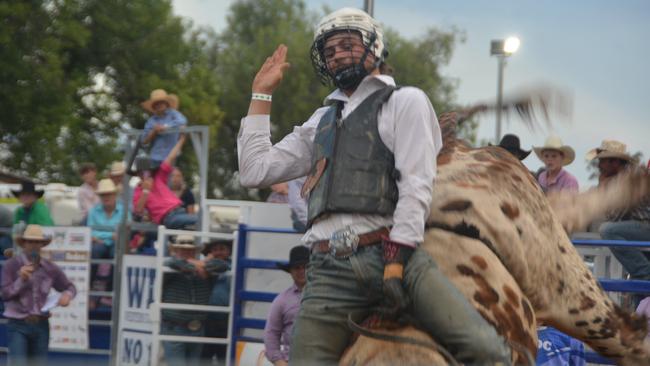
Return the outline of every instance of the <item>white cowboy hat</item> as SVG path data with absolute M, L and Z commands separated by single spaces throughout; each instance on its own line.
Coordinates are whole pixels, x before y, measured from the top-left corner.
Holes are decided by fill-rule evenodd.
M 174 239 L 173 239 L 169 246 L 172 248 L 183 249 L 199 249 L 200 247 L 196 242 L 194 236 L 190 235 L 179 235 Z
M 546 140 L 544 145 L 539 147 L 534 147 L 533 149 L 538 158 L 543 161 L 542 156 L 542 152 L 545 150 L 553 150 L 561 152 L 563 154 L 563 158 L 562 165 L 565 166 L 570 164 L 574 161 L 575 157 L 575 151 L 571 147 L 567 145 L 563 145 L 562 141 L 559 137 L 555 136 L 549 136 Z
M 179 104 L 179 101 L 177 96 L 173 94 L 169 94 L 163 89 L 154 89 L 150 94 L 150 98 L 147 100 L 141 103 L 142 108 L 143 108 L 151 113 L 154 113 L 153 104 L 160 101 L 164 101 L 168 103 L 170 108 L 177 109 Z
M 114 176 L 121 175 L 125 174 L 126 170 L 126 168 L 124 162 L 120 161 L 116 161 L 111 164 L 111 167 L 109 173 L 110 176 Z
M 116 193 L 117 191 L 116 187 L 112 180 L 110 179 L 103 179 L 99 181 L 97 191 L 96 189 L 96 194 L 101 195 L 101 194 L 105 194 Z
M 627 152 L 627 147 L 624 143 L 614 140 L 603 140 L 600 147 L 592 149 L 586 154 L 587 160 L 590 160 L 604 158 L 614 158 L 624 160 L 629 162 L 635 159 Z
M 22 246 L 26 240 L 33 241 L 41 242 L 45 246 L 51 242 L 52 238 L 50 237 L 46 237 L 43 232 L 41 225 L 31 224 L 26 227 L 26 228 L 22 234 L 16 238 L 17 243 Z

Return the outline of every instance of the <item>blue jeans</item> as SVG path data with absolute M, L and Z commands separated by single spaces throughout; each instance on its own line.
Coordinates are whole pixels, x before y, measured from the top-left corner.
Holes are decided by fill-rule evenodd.
M 163 341 L 163 346 L 166 364 L 170 366 L 199 366 L 201 363 L 201 356 L 203 344 L 199 343 L 176 342 L 170 341 Z M 204 336 L 204 329 L 203 325 L 198 331 L 190 331 L 187 327 L 164 321 L 163 320 L 161 334 L 168 335 L 197 336 Z
M 187 228 L 196 224 L 198 220 L 198 216 L 194 214 L 189 214 L 181 207 L 179 207 L 174 209 L 165 216 L 162 223 L 166 228 L 170 229 L 174 229 L 183 230 Z
M 650 224 L 632 220 L 627 221 L 609 222 L 603 223 L 599 229 L 602 238 L 606 240 L 648 241 L 650 241 Z M 630 273 L 631 278 L 636 279 L 650 280 L 650 262 L 643 252 L 635 248 L 609 247 L 614 255 L 624 267 L 626 271 Z
M 107 245 L 103 243 L 92 243 L 91 254 L 92 259 L 112 259 L 114 256 L 114 245 Z
M 340 357 L 348 346 L 352 334 L 347 325 L 348 313 L 356 323 L 363 321 L 380 302 L 383 296 L 383 250 L 381 244 L 359 248 L 358 252 L 347 259 L 337 259 L 329 254 L 321 253 L 312 253 L 307 269 L 307 282 L 303 294 L 300 312 L 294 325 L 289 362 L 293 365 L 337 365 Z M 470 304 L 459 291 L 438 269 L 437 265 L 426 251 L 417 248 L 405 268 L 404 285 L 412 300 L 410 312 L 418 321 L 418 325 L 449 350 L 459 362 L 470 364 L 493 364 L 498 361 L 510 364 L 510 351 L 504 341 Z
M 29 324 L 23 320 L 8 319 L 7 327 L 9 356 L 9 366 L 45 366 L 47 363 L 47 357 L 49 338 L 49 323 L 46 319 L 34 324 Z

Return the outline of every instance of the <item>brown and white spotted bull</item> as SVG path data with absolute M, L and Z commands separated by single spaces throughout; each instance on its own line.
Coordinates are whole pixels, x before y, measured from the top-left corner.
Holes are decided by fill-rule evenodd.
M 646 173 L 618 182 L 628 190 L 593 191 L 576 198 L 559 197 L 553 200 L 565 215 L 557 215 L 530 173 L 515 157 L 499 147 L 493 146 L 471 149 L 455 138 L 455 113 L 440 116 L 445 147 L 438 156 L 438 176 L 435 185 L 432 208 L 423 245 L 436 261 L 441 269 L 479 311 L 513 346 L 513 362 L 518 365 L 526 362 L 524 349 L 534 356 L 537 350 L 536 324 L 550 325 L 586 343 L 596 351 L 621 365 L 650 365 L 650 347 L 643 342 L 647 332 L 645 319 L 622 310 L 608 298 L 573 246 L 563 226 L 576 228 L 603 210 L 631 202 L 648 192 L 650 181 Z M 440 364 L 444 361 L 435 351 L 419 346 L 384 341 L 361 336 L 342 358 L 341 365 L 386 364 Z M 427 340 L 426 335 L 412 327 L 395 331 L 380 331 Z M 581 213 L 584 208 L 592 210 L 585 214 Z

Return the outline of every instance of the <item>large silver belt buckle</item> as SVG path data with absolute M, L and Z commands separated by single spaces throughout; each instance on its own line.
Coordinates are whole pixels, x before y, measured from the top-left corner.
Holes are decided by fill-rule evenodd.
M 349 227 L 340 230 L 333 233 L 331 237 L 329 242 L 330 250 L 331 255 L 337 258 L 347 258 L 356 253 L 358 246 L 359 240 L 359 236 Z

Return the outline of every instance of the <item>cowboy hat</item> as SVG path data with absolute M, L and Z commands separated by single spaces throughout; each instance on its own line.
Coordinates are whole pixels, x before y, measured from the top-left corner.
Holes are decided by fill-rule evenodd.
M 502 138 L 498 145 L 496 145 L 508 151 L 520 160 L 524 160 L 531 152 L 531 150 L 525 150 L 521 149 L 519 137 L 513 134 L 505 134 Z M 490 142 L 488 146 L 494 146 Z
M 290 252 L 289 259 L 289 263 L 282 263 L 280 262 L 276 263 L 276 267 L 285 271 L 289 273 L 291 268 L 308 263 L 309 261 L 310 250 L 306 246 L 298 245 L 300 246 L 293 247 Z
M 116 176 L 125 174 L 126 170 L 124 162 L 120 161 L 116 161 L 111 164 L 110 172 L 109 170 L 109 176 Z
M 31 224 L 26 226 L 26 228 L 22 234 L 16 238 L 17 243 L 22 246 L 26 240 L 40 242 L 45 246 L 49 244 L 52 240 L 52 237 L 46 237 L 43 232 L 41 225 Z
M 182 234 L 177 236 L 172 240 L 171 239 L 170 247 L 176 249 L 198 249 L 199 247 L 194 237 L 195 236 Z
M 35 184 L 32 182 L 22 182 L 21 185 L 21 189 L 19 190 L 11 190 L 13 195 L 18 198 L 22 193 L 30 193 L 34 194 L 39 197 L 39 198 L 43 196 L 44 192 L 44 190 L 36 190 L 35 188 Z
M 570 164 L 574 161 L 575 157 L 575 151 L 571 147 L 567 145 L 563 145 L 562 140 L 556 136 L 552 136 L 547 138 L 544 145 L 539 147 L 532 147 L 539 159 L 543 161 L 542 154 L 543 150 L 553 150 L 561 152 L 563 154 L 563 158 L 562 165 L 565 166 Z
M 151 113 L 154 113 L 153 106 L 156 102 L 163 101 L 168 103 L 169 107 L 173 109 L 178 109 L 179 101 L 177 96 L 173 94 L 169 94 L 163 89 L 154 89 L 150 94 L 150 98 L 147 100 L 141 103 L 142 108 L 146 110 Z
M 603 158 L 614 158 L 623 160 L 629 162 L 635 159 L 627 152 L 627 147 L 624 143 L 614 140 L 603 140 L 600 147 L 592 149 L 586 154 L 587 160 L 591 160 Z
M 101 194 L 105 194 L 116 193 L 117 191 L 116 187 L 114 183 L 111 179 L 103 179 L 99 181 L 97 191 L 96 189 L 96 194 L 101 195 Z

